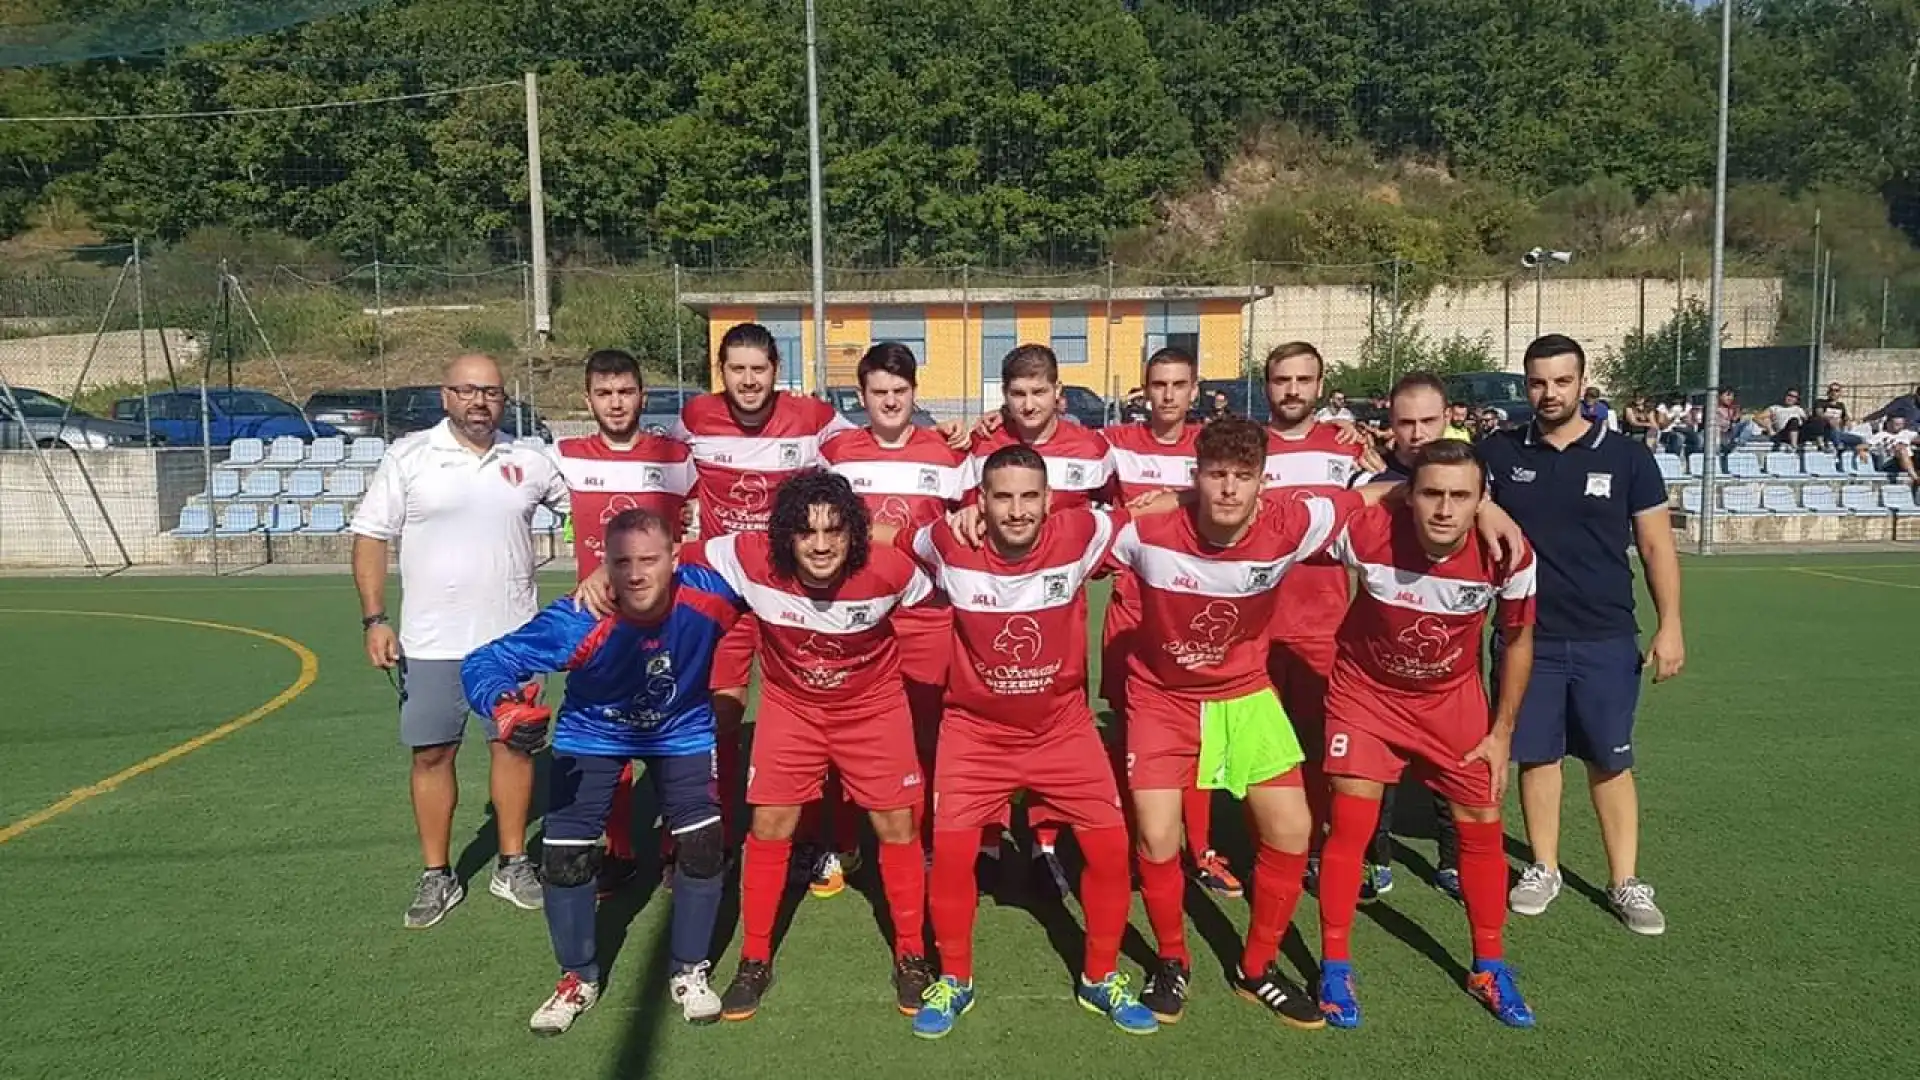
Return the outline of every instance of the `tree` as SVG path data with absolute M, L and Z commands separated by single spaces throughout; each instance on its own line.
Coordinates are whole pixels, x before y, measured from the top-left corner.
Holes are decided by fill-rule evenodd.
M 1673 319 L 1651 333 L 1637 329 L 1628 333 L 1620 349 L 1605 348 L 1596 366 L 1601 382 L 1616 399 L 1638 394 L 1661 395 L 1671 391 L 1690 392 L 1705 385 L 1710 337 L 1709 313 L 1698 298 L 1690 298 Z

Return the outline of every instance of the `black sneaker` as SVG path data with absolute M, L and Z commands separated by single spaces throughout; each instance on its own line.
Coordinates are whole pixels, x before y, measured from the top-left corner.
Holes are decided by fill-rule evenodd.
M 609 856 L 603 858 L 597 881 L 596 897 L 600 900 L 609 899 L 633 881 L 637 876 L 639 868 L 636 860 Z
M 1280 1020 L 1290 1026 L 1302 1029 L 1317 1029 L 1326 1026 L 1317 1001 L 1283 976 L 1277 966 L 1270 964 L 1261 975 L 1249 978 L 1236 967 L 1234 982 L 1237 993 L 1242 997 L 1266 1007 Z
M 1190 977 L 1190 971 L 1187 965 L 1177 960 L 1162 959 L 1158 967 L 1148 978 L 1139 999 L 1160 1022 L 1167 1024 L 1177 1023 L 1183 1015 Z
M 924 1003 L 924 997 L 927 990 L 939 977 L 927 958 L 917 955 L 909 954 L 897 957 L 893 973 L 893 981 L 897 996 L 897 1006 L 902 1015 L 915 1016 Z
M 769 962 L 743 959 L 739 964 L 733 979 L 722 996 L 722 1018 L 729 1021 L 744 1021 L 755 1015 L 761 1000 L 773 982 L 773 972 Z

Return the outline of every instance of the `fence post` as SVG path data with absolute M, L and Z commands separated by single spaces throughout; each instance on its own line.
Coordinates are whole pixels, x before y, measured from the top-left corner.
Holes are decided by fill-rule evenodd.
M 961 270 L 962 406 L 962 421 L 971 421 L 979 390 L 975 384 L 971 366 L 970 297 L 970 264 L 963 263 Z
M 136 236 L 133 240 L 133 259 L 135 283 L 137 331 L 141 379 L 142 421 L 147 448 L 152 449 L 152 435 L 149 386 L 151 382 L 146 337 L 146 327 L 144 306 L 143 263 L 141 252 L 140 239 Z
M 380 383 L 380 432 L 383 438 L 388 434 L 389 400 L 388 393 L 389 377 L 384 350 L 384 300 L 382 266 L 380 258 L 376 253 L 373 263 L 374 281 L 374 327 L 376 354 Z
M 676 370 L 676 387 L 683 392 L 675 399 L 684 403 L 684 392 L 685 386 L 684 371 L 683 320 L 679 311 L 682 301 L 681 266 L 676 260 L 672 267 L 672 312 L 674 320 Z

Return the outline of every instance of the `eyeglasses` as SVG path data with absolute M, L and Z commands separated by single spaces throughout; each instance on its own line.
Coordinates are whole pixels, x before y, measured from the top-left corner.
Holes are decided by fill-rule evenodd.
M 504 388 L 500 386 L 486 386 L 470 384 L 444 386 L 444 389 L 462 400 L 471 400 L 477 396 L 482 397 L 491 402 L 504 401 Z

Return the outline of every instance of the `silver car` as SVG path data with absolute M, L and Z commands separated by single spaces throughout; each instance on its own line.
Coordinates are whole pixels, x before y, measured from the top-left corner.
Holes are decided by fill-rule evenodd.
M 0 449 L 23 449 L 36 444 L 47 449 L 65 447 L 77 450 L 96 450 L 165 444 L 164 438 L 156 431 L 150 443 L 143 426 L 97 417 L 70 407 L 64 400 L 34 389 L 15 386 L 10 399 L 0 392 Z

